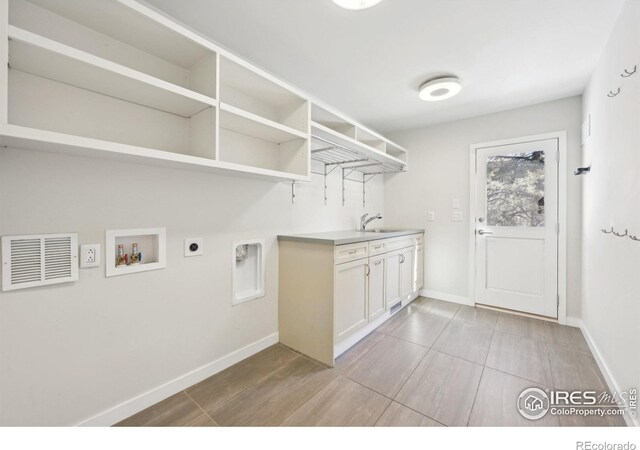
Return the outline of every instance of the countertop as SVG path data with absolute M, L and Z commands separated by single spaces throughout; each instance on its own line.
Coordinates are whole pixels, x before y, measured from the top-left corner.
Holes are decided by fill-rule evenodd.
M 389 231 L 379 232 L 350 230 L 303 234 L 289 235 L 278 235 L 278 240 L 304 242 L 333 245 L 340 245 L 391 238 L 415 234 L 422 234 L 425 230 L 413 229 L 395 229 Z

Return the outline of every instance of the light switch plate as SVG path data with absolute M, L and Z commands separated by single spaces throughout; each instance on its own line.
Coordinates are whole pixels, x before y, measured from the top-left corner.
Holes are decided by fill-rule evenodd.
M 100 244 L 81 244 L 80 255 L 80 268 L 92 268 L 100 266 Z
M 456 198 L 452 199 L 452 209 L 456 210 L 460 210 L 461 208 L 461 202 L 459 198 Z
M 452 211 L 452 221 L 455 222 L 459 222 L 463 221 L 463 215 L 462 211 Z
M 203 255 L 203 238 L 186 238 L 184 244 L 184 257 L 198 256 Z
M 434 221 L 435 219 L 435 212 L 431 211 L 430 210 L 427 214 L 427 221 Z

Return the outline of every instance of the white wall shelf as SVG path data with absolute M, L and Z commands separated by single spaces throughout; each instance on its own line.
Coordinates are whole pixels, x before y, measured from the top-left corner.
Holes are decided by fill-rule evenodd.
M 279 144 L 291 141 L 297 139 L 308 139 L 308 134 L 259 116 L 224 103 L 220 103 L 220 127 L 239 133 L 245 134 L 274 143 Z
M 312 123 L 315 134 L 340 141 L 341 145 L 381 162 L 387 170 L 405 171 L 406 151 L 368 129 L 324 106 L 317 106 L 302 92 L 221 48 L 154 9 L 134 0 L 8 0 L 0 17 L 0 65 L 8 68 L 0 72 L 0 87 L 9 94 L 0 100 L 0 144 L 10 147 L 260 178 L 276 181 L 309 181 L 311 172 Z
M 128 68 L 10 25 L 9 30 L 9 64 L 11 69 L 21 71 L 44 78 L 52 80 L 174 114 L 184 117 L 190 117 L 212 106 L 217 106 L 217 100 Z

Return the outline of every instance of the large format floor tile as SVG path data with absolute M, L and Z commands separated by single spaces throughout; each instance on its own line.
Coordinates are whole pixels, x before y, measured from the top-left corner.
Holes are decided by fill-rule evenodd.
M 298 357 L 288 363 L 283 367 L 214 409 L 208 414 L 221 426 L 276 426 L 282 424 L 286 419 L 323 388 L 335 377 L 332 370 L 313 362 L 305 357 Z
M 189 396 L 206 411 L 210 411 L 242 391 L 256 383 L 298 356 L 297 354 L 281 345 L 274 345 L 263 351 L 187 389 Z
M 484 364 L 490 347 L 493 334 L 493 327 L 486 326 L 463 321 L 451 321 L 435 343 L 432 348 L 447 354 L 459 357 L 478 364 Z
M 388 397 L 393 398 L 411 374 L 427 351 L 424 347 L 390 336 L 384 336 L 363 356 L 350 365 L 344 372 L 344 376 Z
M 389 335 L 412 342 L 425 347 L 430 347 L 438 338 L 449 322 L 449 320 L 437 315 L 416 312 L 412 314 Z
M 436 315 L 448 320 L 453 318 L 459 310 L 460 305 L 454 303 L 422 297 L 419 297 L 411 304 L 416 310 Z
M 543 386 L 535 385 L 529 381 L 485 367 L 469 421 L 469 426 L 559 426 L 558 418 L 549 414 L 538 420 L 528 420 L 518 412 L 516 400 L 525 389 L 532 387 L 544 388 Z
M 120 426 L 272 426 L 276 425 L 397 426 L 479 425 L 496 426 L 527 425 L 597 426 L 626 425 L 621 416 L 547 416 L 533 423 L 521 417 L 516 408 L 517 399 L 524 388 L 533 386 L 558 389 L 607 391 L 606 384 L 580 330 L 545 321 L 448 303 L 426 298 L 420 298 L 404 308 L 336 360 L 335 368 L 328 368 L 281 345 L 275 345 L 121 422 Z
M 600 392 L 608 390 L 605 382 L 598 367 L 596 362 L 591 355 L 551 344 L 546 344 L 551 370 L 553 382 L 553 386 L 560 389 L 571 390 L 577 389 L 586 390 L 594 390 Z
M 334 369 L 341 374 L 345 370 L 358 359 L 369 352 L 380 339 L 386 335 L 375 331 L 368 335 L 355 345 L 337 358 L 335 361 Z
M 452 320 L 457 321 L 464 321 L 489 327 L 495 328 L 499 313 L 495 311 L 486 309 L 462 305 L 454 316 Z
M 581 330 L 578 328 L 561 325 L 554 323 L 546 323 L 548 337 L 553 344 L 575 351 L 585 352 L 591 354 L 590 350 Z
M 193 400 L 184 392 L 180 392 L 118 423 L 117 426 L 183 426 L 188 425 L 193 421 L 200 418 L 204 413 Z
M 537 340 L 548 342 L 552 340 L 550 332 L 545 321 L 506 313 L 500 313 L 496 326 L 496 331 L 517 335 Z
M 311 399 L 285 422 L 284 426 L 373 426 L 391 401 L 387 398 L 351 380 L 339 376 Z
M 396 402 L 392 402 L 385 411 L 376 424 L 376 426 L 385 427 L 419 427 L 442 426 L 442 425 L 435 421 Z
M 551 374 L 551 370 L 547 354 L 546 343 L 521 336 L 496 331 L 494 335 L 486 362 L 486 366 L 548 386 L 553 386 L 553 382 Z
M 396 397 L 396 401 L 431 418 L 447 426 L 466 426 L 481 377 L 483 366 L 432 350 L 431 349 Z
M 401 326 L 404 321 L 413 314 L 417 310 L 411 305 L 409 305 L 397 312 L 389 319 L 377 328 L 376 331 L 380 333 L 390 334 L 400 326 Z

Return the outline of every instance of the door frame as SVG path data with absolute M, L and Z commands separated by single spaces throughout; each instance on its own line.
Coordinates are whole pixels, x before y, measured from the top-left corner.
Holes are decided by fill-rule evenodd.
M 557 266 L 558 274 L 558 284 L 557 288 L 558 298 L 558 315 L 557 322 L 564 325 L 567 320 L 567 200 L 567 130 L 481 143 L 470 145 L 470 155 L 469 178 L 470 184 L 469 225 L 469 300 L 472 306 L 475 306 L 475 287 L 476 255 L 475 239 L 477 199 L 476 180 L 476 153 L 479 148 L 494 147 L 552 139 L 556 139 L 558 143 L 558 156 L 559 160 L 558 171 L 558 215 L 559 231 L 557 235 L 558 241 L 558 262 Z

